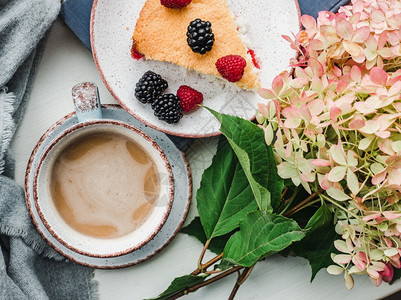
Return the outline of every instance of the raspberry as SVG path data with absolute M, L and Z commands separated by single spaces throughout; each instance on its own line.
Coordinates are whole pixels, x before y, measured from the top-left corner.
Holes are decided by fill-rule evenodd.
M 187 42 L 192 51 L 196 53 L 202 54 L 202 55 L 211 50 L 215 40 L 214 35 L 211 28 L 211 23 L 207 21 L 203 21 L 199 18 L 190 22 L 190 23 L 187 29 Z
M 147 71 L 136 84 L 135 93 L 136 97 L 142 104 L 151 103 L 157 99 L 168 86 L 168 83 L 159 75 L 151 71 Z
M 181 106 L 180 106 L 178 97 L 173 94 L 164 94 L 154 101 L 151 106 L 154 111 L 154 113 L 157 118 L 170 124 L 174 123 L 178 123 L 183 116 Z
M 242 77 L 244 73 L 244 70 L 247 64 L 246 60 L 242 57 L 238 55 L 230 55 L 219 58 L 216 63 L 216 67 L 221 76 L 231 82 L 235 82 L 239 81 Z
M 199 103 L 200 105 L 203 101 L 203 94 L 188 86 L 184 85 L 179 87 L 177 91 L 177 96 L 180 100 L 180 104 L 184 112 L 188 112 L 196 108 Z
M 176 9 L 182 8 L 188 5 L 192 0 L 160 0 L 160 3 L 164 6 L 168 8 L 178 8 Z

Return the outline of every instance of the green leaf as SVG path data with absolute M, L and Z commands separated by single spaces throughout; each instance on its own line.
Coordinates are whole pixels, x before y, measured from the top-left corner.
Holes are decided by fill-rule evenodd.
M 261 259 L 278 252 L 287 247 L 294 242 L 302 239 L 305 234 L 295 221 L 278 215 L 274 215 L 264 211 L 258 211 L 249 214 L 240 225 L 240 231 L 233 235 L 228 242 L 224 250 L 223 261 L 227 263 L 235 264 L 247 267 L 251 266 Z
M 254 200 L 253 194 L 243 170 L 235 154 L 224 137 L 221 137 L 219 143 L 216 155 L 213 159 L 211 166 L 205 170 L 201 181 L 201 185 L 197 192 L 197 205 L 198 211 L 207 239 L 223 235 L 237 228 L 241 220 L 249 213 L 257 209 L 257 204 Z
M 206 234 L 205 234 L 199 217 L 195 217 L 190 224 L 189 224 L 181 229 L 181 233 L 184 233 L 192 236 L 199 240 L 202 244 L 205 244 L 207 240 Z M 210 243 L 208 247 L 209 250 L 216 254 L 218 254 L 222 253 L 226 244 L 230 237 L 231 237 L 232 233 L 230 233 L 225 235 L 213 238 Z
M 332 224 L 333 215 L 332 213 L 325 203 L 324 202 L 310 219 L 307 224 L 305 228 L 305 230 L 310 232 L 315 230 L 323 226 L 328 226 L 326 225 Z
M 320 269 L 326 268 L 334 263 L 331 258 L 331 253 L 336 253 L 338 252 L 334 246 L 334 241 L 339 238 L 337 234 L 334 229 L 334 226 L 331 219 L 327 225 L 322 226 L 311 232 L 308 232 L 305 238 L 291 246 L 291 250 L 298 256 L 304 257 L 308 260 L 312 270 L 311 283 Z
M 249 121 L 238 117 L 218 113 L 211 109 L 207 108 L 219 121 L 222 124 L 220 130 L 229 142 L 240 162 L 260 210 L 271 212 L 278 207 L 282 190 L 284 185 L 282 179 L 278 176 L 277 171 L 276 163 L 274 159 L 272 148 L 264 143 L 264 132 L 261 128 Z
M 193 275 L 186 275 L 184 276 L 175 278 L 168 288 L 161 294 L 158 297 L 150 299 L 153 300 L 162 300 L 167 299 L 172 296 L 187 289 L 188 288 L 200 283 L 201 283 L 206 279 L 208 275 L 201 275 L 197 276 Z

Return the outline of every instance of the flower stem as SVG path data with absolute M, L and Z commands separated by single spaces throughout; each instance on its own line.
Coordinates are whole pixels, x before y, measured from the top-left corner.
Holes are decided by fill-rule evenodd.
M 202 261 L 206 251 L 210 243 L 211 239 L 208 239 L 205 244 L 200 255 L 198 262 L 198 269 L 202 269 Z
M 320 191 L 316 191 L 308 197 L 302 201 L 300 203 L 289 210 L 283 213 L 283 216 L 289 216 L 295 213 L 300 209 L 306 204 L 312 200 L 313 200 L 319 195 Z
M 182 291 L 166 299 L 169 300 L 173 300 L 181 297 L 195 291 L 199 289 L 223 278 L 244 268 L 245 267 L 239 266 L 235 266 L 222 273 L 207 280 L 201 283 L 197 284 Z
M 351 214 L 351 215 L 357 219 L 359 218 L 358 216 L 353 213 L 337 203 L 333 200 L 323 194 L 320 195 L 320 196 L 334 205 L 343 210 L 347 213 Z
M 298 187 L 296 187 L 294 192 L 293 193 L 290 198 L 283 201 L 283 204 L 285 204 L 285 206 L 282 210 L 280 214 L 283 214 L 288 208 L 292 203 L 292 202 L 294 199 L 297 193 L 298 189 Z
M 242 274 L 239 274 L 238 278 L 230 295 L 228 299 L 229 300 L 233 300 L 239 288 L 243 283 L 249 276 L 253 269 L 255 265 L 252 265 L 254 266 L 244 268 Z
M 223 254 L 224 253 L 221 253 L 204 264 L 201 264 L 200 267 L 199 267 L 190 274 L 193 275 L 197 275 L 204 271 L 209 267 L 214 264 L 222 258 Z

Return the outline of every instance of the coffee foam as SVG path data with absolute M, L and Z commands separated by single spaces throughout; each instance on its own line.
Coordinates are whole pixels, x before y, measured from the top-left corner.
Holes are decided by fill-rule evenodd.
M 145 221 L 160 193 L 160 180 L 154 162 L 136 143 L 116 134 L 96 134 L 79 140 L 65 149 L 55 162 L 52 173 L 52 193 L 56 207 L 66 222 L 72 227 L 82 233 L 102 237 L 118 237 L 133 231 Z

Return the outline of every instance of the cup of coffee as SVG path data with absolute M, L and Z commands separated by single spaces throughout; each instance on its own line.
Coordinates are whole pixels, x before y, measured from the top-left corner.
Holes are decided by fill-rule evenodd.
M 127 123 L 109 119 L 102 119 L 101 108 L 96 85 L 92 83 L 87 82 L 76 85 L 73 89 L 73 97 L 78 123 L 67 129 L 54 139 L 41 156 L 35 175 L 33 186 L 33 195 L 36 208 L 43 223 L 51 234 L 63 245 L 81 254 L 94 257 L 113 257 L 123 255 L 140 248 L 152 239 L 160 230 L 168 217 L 172 204 L 174 193 L 172 171 L 164 153 L 157 143 L 143 132 Z

